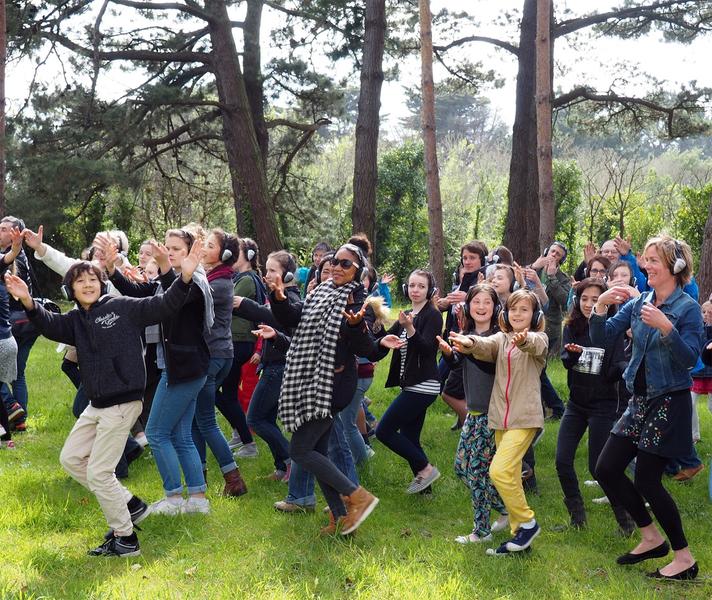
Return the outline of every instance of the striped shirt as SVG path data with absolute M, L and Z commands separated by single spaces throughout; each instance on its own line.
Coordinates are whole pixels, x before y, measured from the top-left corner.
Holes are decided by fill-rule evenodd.
M 441 383 L 436 379 L 430 379 L 408 387 L 402 388 L 406 391 L 423 394 L 434 395 L 440 394 Z M 405 370 L 405 366 L 408 348 L 408 337 L 405 329 L 403 329 L 399 337 L 405 343 L 400 349 L 400 356 L 401 360 L 400 369 L 400 375 L 402 379 Z

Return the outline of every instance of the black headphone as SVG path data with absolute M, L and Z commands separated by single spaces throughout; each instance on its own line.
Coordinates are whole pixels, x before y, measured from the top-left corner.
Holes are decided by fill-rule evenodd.
M 532 293 L 532 294 L 536 300 L 537 308 L 534 310 L 532 318 L 530 327 L 535 330 L 537 329 L 544 315 L 540 302 L 537 296 Z M 502 314 L 504 322 L 509 329 L 511 329 L 511 324 L 509 320 L 509 310 L 505 305 L 502 309 Z
M 286 269 L 282 272 L 281 278 L 283 283 L 289 283 L 293 282 L 295 278 L 295 274 L 297 267 L 296 262 L 292 254 L 288 252 L 287 264 Z
M 66 274 L 60 287 L 61 293 L 65 300 L 70 301 L 76 301 L 72 285 Z M 105 296 L 108 292 L 108 285 L 106 281 L 102 278 L 100 281 L 100 296 Z
M 331 252 L 327 252 L 322 258 L 320 262 L 315 271 L 316 285 L 319 285 L 321 282 L 321 278 L 322 268 L 326 262 L 332 260 L 330 259 L 334 257 L 335 253 Z
M 674 240 L 675 259 L 674 263 L 670 269 L 672 274 L 676 275 L 682 272 L 687 266 L 687 264 L 682 251 L 682 246 L 678 240 Z
M 426 294 L 426 298 L 428 301 L 431 300 L 434 295 L 438 290 L 435 280 L 434 275 L 430 271 L 426 271 L 422 270 L 424 271 L 417 273 L 420 275 L 427 274 L 428 284 L 428 290 Z M 408 291 L 408 282 L 401 285 L 403 294 L 406 299 L 410 299 Z M 409 274 L 408 279 L 417 271 L 414 271 Z
M 502 305 L 495 291 L 493 300 L 494 302 L 494 306 L 493 311 L 492 322 L 497 323 L 498 317 L 502 309 Z M 474 322 L 474 318 L 471 314 L 470 307 L 471 298 L 469 303 L 466 298 L 463 309 L 465 316 Z M 477 293 L 483 293 L 484 291 L 483 289 Z M 469 297 L 469 290 L 468 295 Z
M 551 246 L 555 245 L 559 247 L 563 250 L 563 255 L 561 259 L 558 264 L 560 265 L 565 263 L 568 254 L 568 250 L 566 246 L 563 242 L 558 241 L 554 240 L 551 245 L 547 246 L 543 253 L 543 255 L 545 258 L 550 250 Z

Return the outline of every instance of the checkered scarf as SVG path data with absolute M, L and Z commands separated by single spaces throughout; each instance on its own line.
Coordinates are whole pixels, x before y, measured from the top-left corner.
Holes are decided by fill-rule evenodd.
M 300 321 L 287 354 L 286 366 L 279 401 L 279 417 L 287 431 L 293 432 L 302 424 L 308 421 L 331 416 L 331 404 L 337 343 L 342 319 L 342 312 L 346 306 L 350 294 L 358 287 L 359 283 L 353 282 L 337 287 L 329 280 L 316 288 L 305 300 Z

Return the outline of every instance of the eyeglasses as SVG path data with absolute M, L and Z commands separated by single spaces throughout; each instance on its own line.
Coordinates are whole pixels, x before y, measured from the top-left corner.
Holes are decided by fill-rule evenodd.
M 606 270 L 604 269 L 591 269 L 590 272 L 591 275 L 602 275 L 606 273 Z
M 342 267 L 344 269 L 348 269 L 352 267 L 359 266 L 355 262 L 349 259 L 338 259 L 334 257 L 329 260 L 329 262 L 332 266 L 336 267 L 337 265 Z

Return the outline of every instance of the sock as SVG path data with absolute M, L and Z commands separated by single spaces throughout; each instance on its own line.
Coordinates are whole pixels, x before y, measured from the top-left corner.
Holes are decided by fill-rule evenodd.
M 530 529 L 535 527 L 537 523 L 536 524 L 536 519 L 533 519 L 525 523 L 521 523 L 521 527 L 525 529 Z
M 128 543 L 134 543 L 134 544 L 138 542 L 138 540 L 137 536 L 135 532 L 132 532 L 130 535 L 126 536 L 120 536 L 122 540 Z

